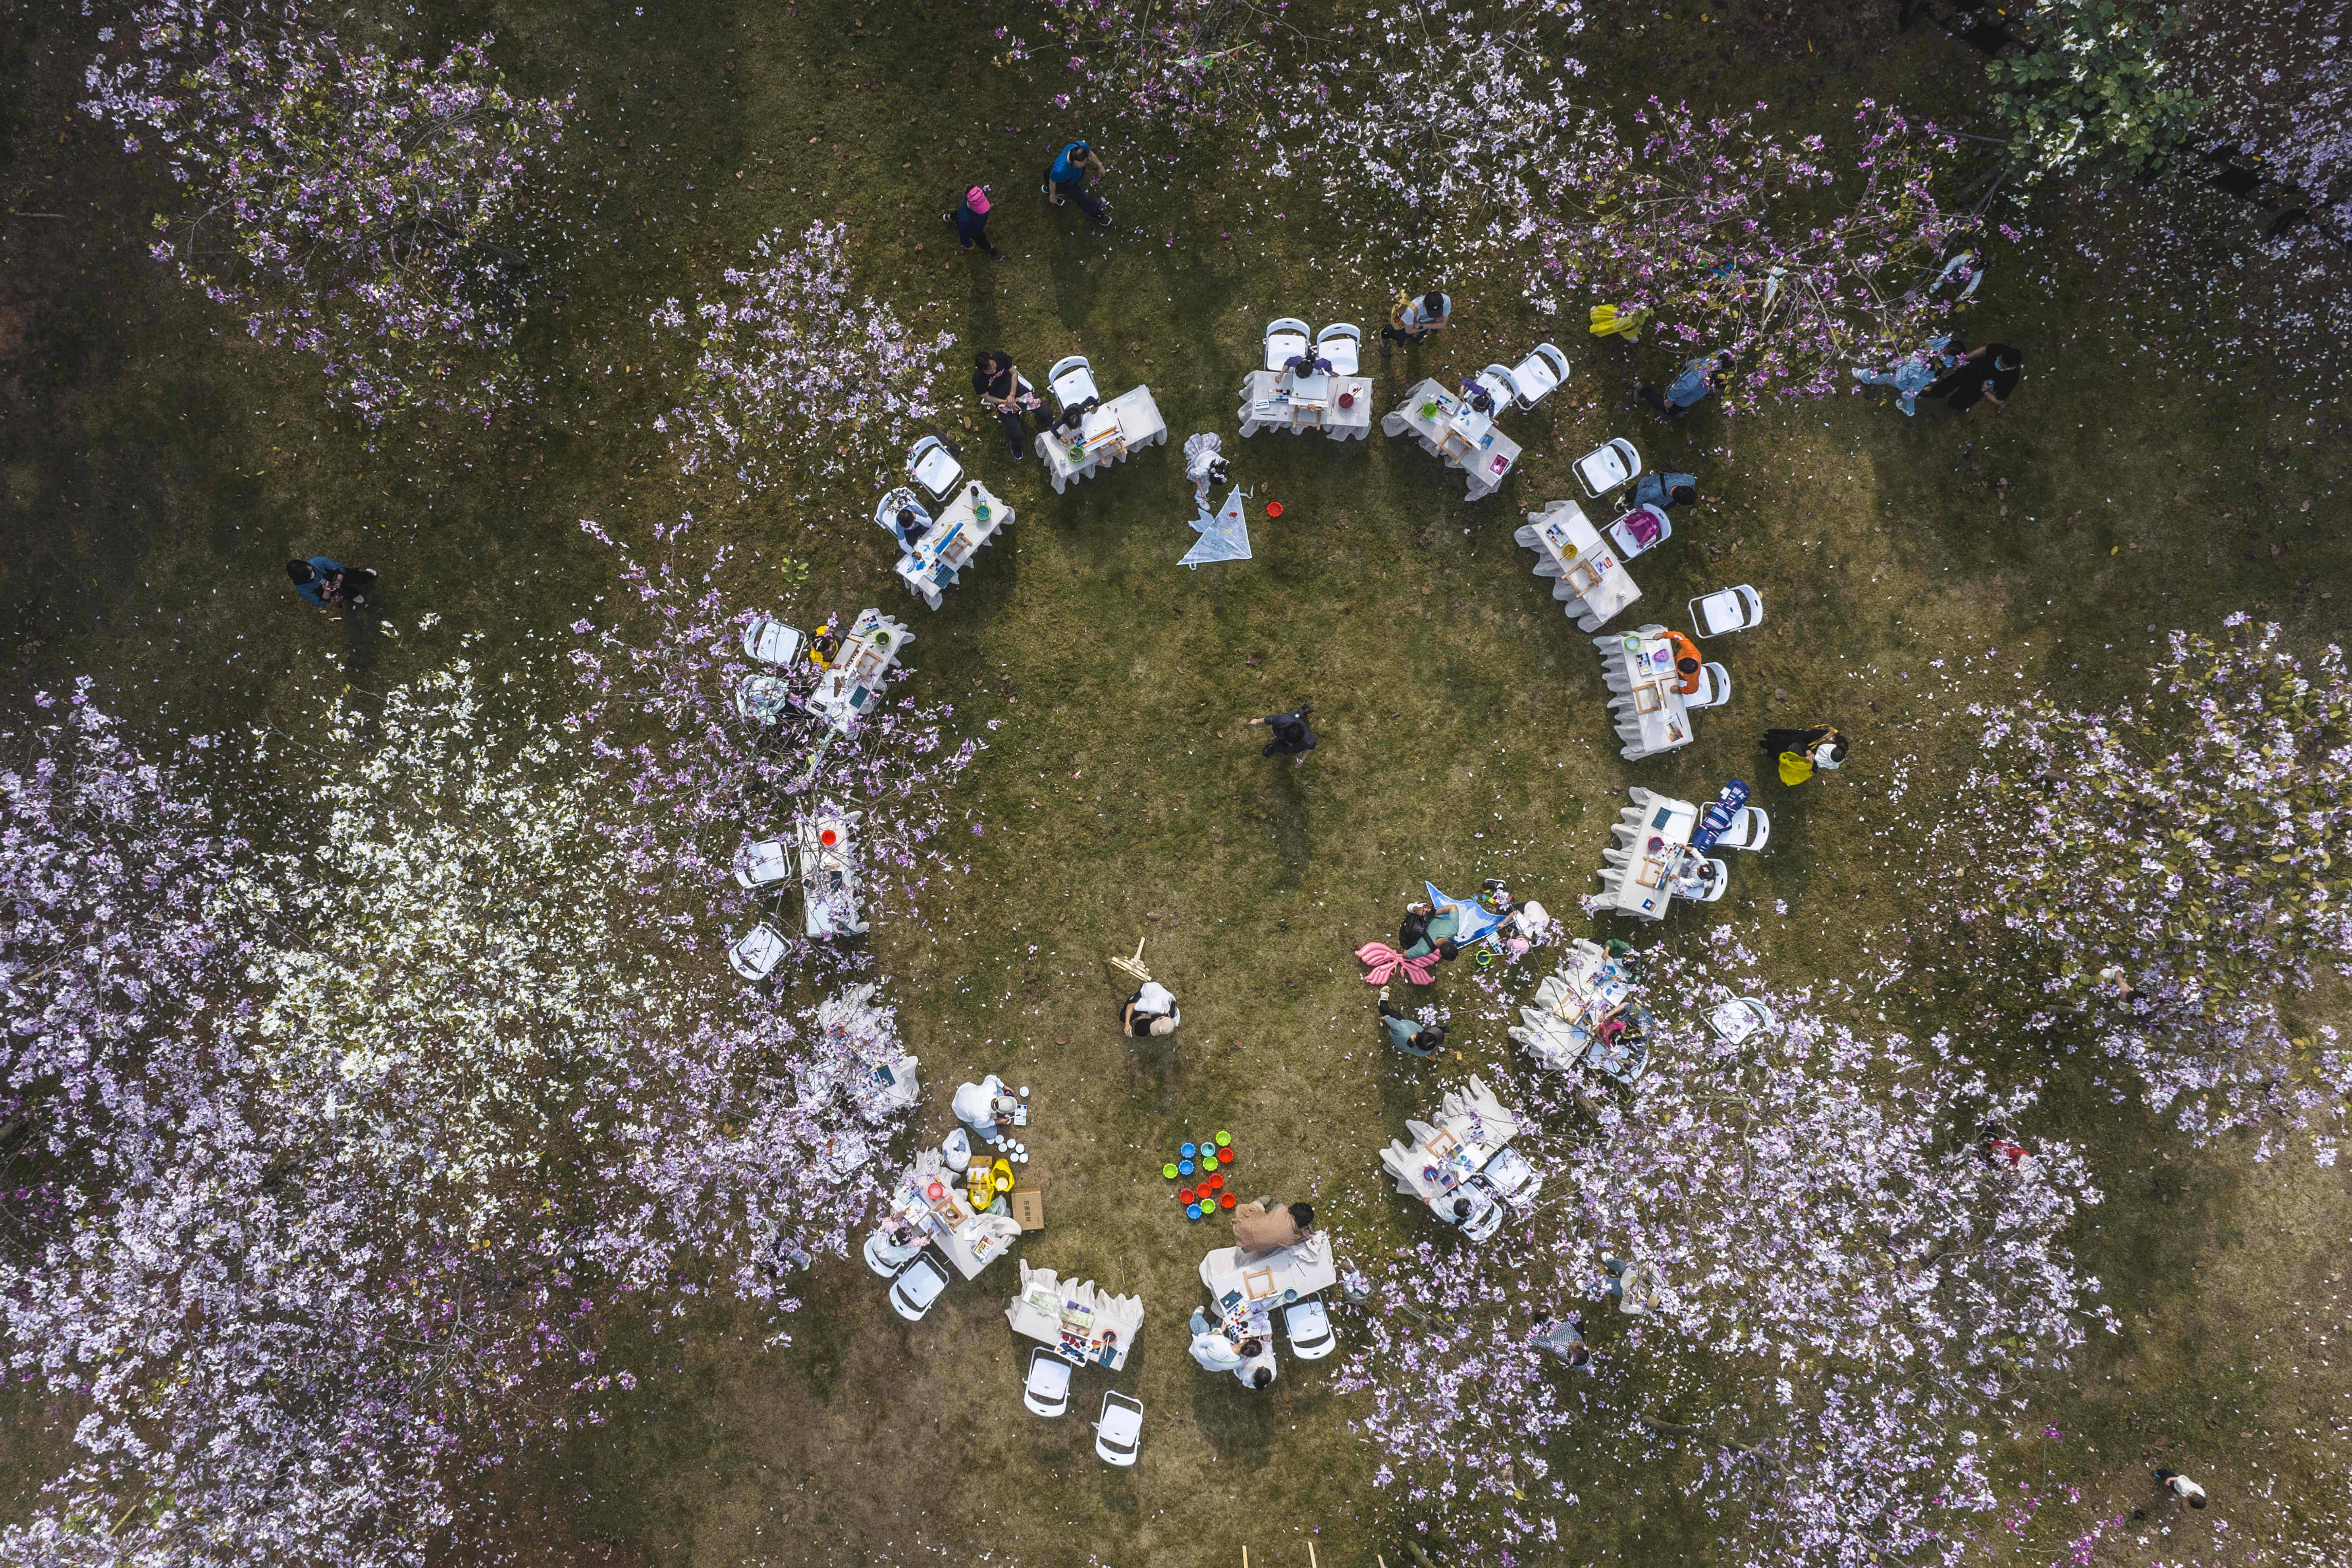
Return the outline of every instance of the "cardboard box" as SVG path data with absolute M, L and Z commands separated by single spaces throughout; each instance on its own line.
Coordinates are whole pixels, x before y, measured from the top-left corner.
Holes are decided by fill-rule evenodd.
M 1042 1187 L 1017 1186 L 1008 1195 L 1010 1213 L 1024 1232 L 1042 1228 L 1045 1224 Z

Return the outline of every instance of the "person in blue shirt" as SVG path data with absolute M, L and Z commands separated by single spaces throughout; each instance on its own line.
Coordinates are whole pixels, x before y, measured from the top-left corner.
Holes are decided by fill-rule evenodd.
M 1678 418 L 1717 389 L 1732 367 L 1733 358 L 1727 351 L 1718 350 L 1689 360 L 1682 368 L 1681 372 L 1662 395 L 1655 389 L 1645 386 L 1639 389 L 1639 398 L 1669 418 Z
M 1694 476 L 1686 473 L 1644 473 L 1636 482 L 1633 494 L 1633 507 L 1653 506 L 1662 512 L 1667 512 L 1676 506 L 1695 503 L 1698 497 Z
M 288 574 L 301 596 L 326 612 L 345 605 L 365 603 L 364 591 L 377 574 L 365 569 L 348 569 L 331 558 L 320 556 L 287 562 Z
M 1066 198 L 1072 199 L 1100 226 L 1110 226 L 1111 221 L 1101 199 L 1088 193 L 1089 174 L 1097 178 L 1108 173 L 1107 166 L 1099 160 L 1088 143 L 1079 140 L 1065 146 L 1049 167 L 1047 183 L 1042 188 L 1055 205 L 1063 204 Z

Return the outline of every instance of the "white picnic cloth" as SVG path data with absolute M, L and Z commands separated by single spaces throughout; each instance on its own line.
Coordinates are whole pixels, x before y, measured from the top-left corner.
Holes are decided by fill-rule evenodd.
M 974 1212 L 962 1187 L 936 1150 L 925 1149 L 900 1177 L 894 1189 L 892 1206 L 897 1215 L 928 1232 L 942 1252 L 966 1280 L 975 1277 L 1022 1233 L 1019 1224 L 1008 1215 Z M 942 1197 L 935 1201 L 929 1197 L 928 1188 L 935 1181 L 940 1186 Z
M 1603 890 L 1592 903 L 1597 911 L 1625 914 L 1654 920 L 1662 920 L 1672 898 L 1672 873 L 1697 822 L 1697 807 L 1635 786 L 1629 790 L 1630 804 L 1621 810 L 1619 822 L 1611 830 L 1617 844 L 1604 852 L 1604 865 L 1600 873 Z
M 885 689 L 883 677 L 913 637 L 904 623 L 884 615 L 878 609 L 867 608 L 852 625 L 832 666 L 824 672 L 809 699 L 810 706 L 831 719 L 835 728 L 842 728 L 869 709 Z
M 1694 738 L 1693 725 L 1675 667 L 1673 649 L 1663 626 L 1644 625 L 1629 633 L 1599 635 L 1592 640 L 1601 660 L 1605 683 L 1613 694 L 1609 702 L 1622 745 L 1621 755 L 1632 761 L 1685 746 Z
M 1015 518 L 1013 509 L 977 482 L 969 481 L 960 486 L 920 543 L 899 558 L 895 570 L 905 584 L 934 611 L 941 607 L 942 593 L 971 563 L 978 551 Z M 984 503 L 991 513 L 984 522 L 978 517 L 978 506 Z
M 1396 1180 L 1398 1192 L 1420 1197 L 1433 1207 L 1485 1166 L 1519 1129 L 1518 1119 L 1497 1101 L 1481 1080 L 1474 1076 L 1468 1081 L 1467 1092 L 1448 1092 L 1442 1101 L 1443 1113 L 1435 1126 L 1410 1118 L 1406 1124 L 1414 1140 L 1411 1146 L 1393 1139 L 1381 1155 L 1383 1167 Z
M 1468 413 L 1463 400 L 1433 379 L 1424 379 L 1410 391 L 1402 403 L 1381 420 L 1383 433 L 1392 437 L 1412 433 L 1426 450 L 1440 455 L 1448 465 L 1466 471 L 1468 498 L 1475 499 L 1494 492 L 1515 466 L 1522 448 L 1493 425 L 1491 417 Z M 1423 417 L 1421 407 L 1431 402 L 1437 405 L 1432 416 Z M 1499 471 L 1493 465 L 1496 458 L 1503 460 Z
M 1057 494 L 1072 480 L 1087 477 L 1097 472 L 1103 464 L 1121 461 L 1142 447 L 1166 441 L 1167 427 L 1147 387 L 1139 386 L 1101 404 L 1089 415 L 1086 428 L 1088 433 L 1116 426 L 1118 439 L 1105 447 L 1089 450 L 1068 444 L 1051 433 L 1040 434 L 1035 439 L 1035 450 L 1047 467 L 1048 476 Z
M 1141 1299 L 1097 1289 L 1093 1281 L 1061 1280 L 1054 1270 L 1034 1269 L 1024 1260 L 1020 1264 L 1020 1287 L 1005 1312 L 1013 1331 L 1046 1343 L 1073 1363 L 1098 1364 L 1116 1371 L 1122 1367 L 1144 1321 Z
M 1295 391 L 1286 392 L 1282 372 L 1257 370 L 1245 377 L 1238 416 L 1244 439 L 1268 428 L 1296 434 L 1318 430 L 1333 440 L 1368 439 L 1371 423 L 1373 382 L 1367 377 L 1316 376 Z M 1352 396 L 1352 405 L 1341 408 L 1339 401 L 1343 392 Z
M 1541 511 L 1527 513 L 1528 522 L 1515 532 L 1517 543 L 1537 552 L 1536 575 L 1557 580 L 1552 590 L 1553 598 L 1567 601 L 1565 611 L 1587 632 L 1595 632 L 1640 597 L 1640 590 L 1623 566 L 1622 553 L 1599 532 L 1572 500 L 1556 500 Z
M 1520 1007 L 1520 1023 L 1506 1031 L 1543 1069 L 1566 1071 L 1578 1064 L 1591 1043 L 1591 1030 L 1602 1015 L 1632 995 L 1631 980 L 1601 946 L 1580 936 L 1572 943 L 1557 969 L 1540 982 L 1529 1004 Z
M 1219 1249 L 1204 1259 L 1203 1271 L 1213 1302 L 1227 1316 L 1255 1301 L 1286 1305 L 1285 1291 L 1295 1292 L 1288 1300 L 1304 1300 L 1337 1283 L 1338 1275 L 1328 1235 L 1319 1229 L 1296 1244 L 1264 1253 L 1244 1253 L 1234 1248 Z

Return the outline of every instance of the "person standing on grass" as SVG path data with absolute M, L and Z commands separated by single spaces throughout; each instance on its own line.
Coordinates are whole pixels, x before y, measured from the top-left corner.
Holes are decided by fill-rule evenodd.
M 1390 1001 L 1387 987 L 1380 992 L 1377 1009 L 1378 1020 L 1388 1043 L 1405 1054 L 1424 1060 L 1433 1057 L 1443 1045 L 1447 1032 L 1444 1026 L 1431 1025 L 1424 1028 L 1419 1021 Z
M 1816 769 L 1834 771 L 1841 767 L 1848 753 L 1847 739 L 1833 727 L 1823 725 L 1808 729 L 1775 728 L 1768 730 L 1759 745 L 1776 759 L 1779 775 L 1784 785 L 1796 786 L 1809 779 Z
M 2005 343 L 1990 343 L 1969 352 L 1954 369 L 1926 389 L 1925 396 L 1942 399 L 1957 413 L 1966 413 L 1980 401 L 1990 400 L 1999 413 L 2021 379 L 2022 353 Z
M 987 238 L 986 230 L 991 204 L 986 185 L 974 185 L 967 191 L 959 208 L 954 212 L 941 214 L 942 219 L 957 228 L 961 248 L 969 251 L 978 245 L 993 260 L 1003 261 L 1004 254 Z
M 2158 1485 L 2191 1508 L 2202 1510 L 2207 1504 L 2207 1493 L 2202 1486 L 2181 1473 L 2159 1467 L 2153 1473 Z
M 1043 410 L 1042 399 L 1025 388 L 1011 356 L 989 350 L 977 356 L 972 381 L 975 391 L 986 406 L 999 417 L 1008 440 L 1012 458 L 1018 462 L 1024 457 L 1024 412 Z
M 1662 394 L 1652 387 L 1640 387 L 1637 396 L 1664 417 L 1678 418 L 1719 388 L 1735 362 L 1729 351 L 1717 350 L 1686 361 L 1677 377 Z
M 1120 1016 L 1122 1033 L 1130 1038 L 1156 1038 L 1172 1033 L 1181 1024 L 1181 1011 L 1171 993 L 1159 982 L 1147 980 L 1123 1006 Z
M 1302 765 L 1306 757 L 1318 744 L 1317 737 L 1306 722 L 1312 706 L 1303 706 L 1288 713 L 1255 718 L 1249 721 L 1249 727 L 1268 727 L 1274 737 L 1262 749 L 1263 756 L 1286 755 L 1294 758 L 1294 766 Z
M 1104 201 L 1087 193 L 1090 175 L 1097 180 L 1109 172 L 1087 141 L 1077 141 L 1066 145 L 1049 166 L 1046 183 L 1040 187 L 1055 206 L 1064 204 L 1066 198 L 1074 200 L 1099 227 L 1112 225 Z
M 1391 342 L 1402 342 L 1410 347 L 1422 341 L 1430 332 L 1449 327 L 1453 307 L 1449 297 L 1433 288 L 1416 298 L 1400 292 L 1393 302 L 1390 321 L 1380 332 L 1379 350 L 1383 359 L 1391 356 Z
M 1959 364 L 1966 346 L 1948 335 L 1930 339 L 1925 347 L 1904 357 L 1891 370 L 1873 371 L 1858 366 L 1852 371 L 1855 381 L 1864 384 L 1893 387 L 1898 392 L 1897 408 L 1906 416 L 1916 415 L 1916 397 L 1940 375 Z

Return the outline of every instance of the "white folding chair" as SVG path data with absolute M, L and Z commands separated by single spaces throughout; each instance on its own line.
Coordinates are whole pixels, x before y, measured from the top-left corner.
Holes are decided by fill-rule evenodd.
M 1769 833 L 1769 819 L 1762 809 L 1750 805 L 1743 808 L 1735 817 L 1729 829 L 1716 840 L 1716 848 L 1747 852 L 1759 851 L 1767 845 Z
M 1518 398 L 1518 389 L 1508 368 L 1498 364 L 1488 364 L 1476 379 L 1476 383 L 1486 391 L 1493 401 L 1495 412 L 1498 413 L 1511 406 Z
M 893 1278 L 910 1257 L 923 1249 L 900 1248 L 888 1241 L 887 1225 L 870 1233 L 864 1243 L 862 1254 L 870 1270 L 877 1275 L 887 1279 Z
M 1562 350 L 1549 343 L 1541 343 L 1522 361 L 1509 371 L 1510 377 L 1518 389 L 1517 406 L 1530 410 L 1568 380 L 1570 369 Z
M 791 874 L 792 868 L 784 841 L 779 839 L 748 842 L 738 850 L 734 863 L 735 877 L 741 887 L 752 889 L 784 880 Z
M 954 492 L 963 476 L 963 469 L 939 436 L 925 435 L 909 449 L 906 468 L 908 475 L 935 500 L 943 500 Z
M 1599 499 L 1634 478 L 1642 472 L 1642 461 L 1634 446 L 1622 437 L 1614 439 L 1579 458 L 1572 466 L 1589 498 Z
M 1326 326 L 1315 340 L 1318 356 L 1329 361 L 1335 375 L 1352 376 L 1359 372 L 1361 330 L 1358 326 L 1341 323 Z
M 1083 356 L 1073 355 L 1057 361 L 1049 372 L 1049 387 L 1061 411 L 1066 413 L 1075 406 L 1098 395 L 1088 361 Z
M 747 722 L 762 726 L 772 725 L 791 708 L 792 687 L 788 681 L 778 675 L 753 674 L 746 676 L 736 689 L 735 705 L 739 716 Z
M 1672 523 L 1666 513 L 1659 507 L 1643 506 L 1627 513 L 1610 523 L 1604 531 L 1618 549 L 1622 559 L 1630 559 L 1661 545 L 1672 537 Z M 1633 527 L 1637 517 L 1646 520 L 1656 531 L 1645 542 L 1636 537 Z
M 911 510 L 916 519 L 912 531 L 918 538 L 929 529 L 934 518 L 912 489 L 903 486 L 892 489 L 877 504 L 875 521 L 895 538 L 898 538 L 898 513 Z
M 1738 1045 L 1760 1030 L 1776 1026 L 1777 1019 L 1771 1009 L 1758 998 L 1738 997 L 1723 1001 L 1706 1015 L 1709 1027 L 1727 1043 Z
M 1294 1356 L 1304 1361 L 1319 1360 L 1331 1354 L 1337 1349 L 1337 1341 L 1323 1303 L 1319 1300 L 1311 1298 L 1286 1307 L 1284 1315 L 1284 1328 Z
M 1068 1408 L 1072 1373 L 1070 1364 L 1043 1345 L 1033 1347 L 1024 1388 L 1024 1404 L 1032 1413 L 1049 1419 L 1063 1416 Z
M 1506 1216 L 1505 1207 L 1499 1197 L 1488 1191 L 1486 1207 L 1459 1222 L 1464 1235 L 1470 1240 L 1482 1242 L 1489 1239 L 1500 1227 Z M 1479 1177 L 1474 1176 L 1466 1186 L 1484 1186 Z
M 1137 1461 L 1144 1405 L 1114 1390 L 1106 1392 L 1102 1411 L 1096 1426 L 1097 1456 L 1108 1464 L 1122 1468 L 1132 1467 Z
M 888 1291 L 889 1303 L 898 1314 L 908 1322 L 919 1322 L 946 1289 L 950 1279 L 944 1267 L 927 1251 L 915 1257 L 897 1276 Z
M 1719 707 L 1728 702 L 1731 693 L 1731 680 L 1727 667 L 1720 664 L 1710 662 L 1702 664 L 1700 690 L 1685 697 L 1685 709 Z
M 1288 360 L 1299 356 L 1307 350 L 1313 330 L 1306 321 L 1292 318 L 1281 318 L 1272 321 L 1266 326 L 1265 337 L 1265 369 L 1277 371 L 1283 370 Z
M 739 975 L 747 980 L 756 981 L 765 978 L 781 962 L 789 950 L 785 938 L 772 927 L 761 922 L 731 946 L 729 955 L 730 965 Z
M 803 633 L 773 617 L 761 613 L 745 624 L 740 644 L 746 656 L 761 663 L 781 666 L 789 666 L 797 656 L 804 642 Z
M 1759 592 L 1750 585 L 1742 585 L 1701 596 L 1689 601 L 1696 635 L 1705 638 L 1753 629 L 1763 621 L 1763 608 Z
M 1531 1166 L 1514 1149 L 1507 1147 L 1496 1153 L 1480 1173 L 1481 1178 L 1502 1198 L 1515 1208 L 1526 1211 L 1541 1187 L 1541 1179 Z

